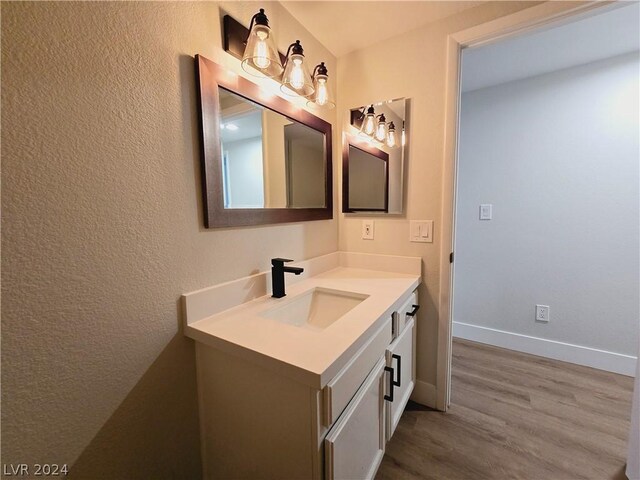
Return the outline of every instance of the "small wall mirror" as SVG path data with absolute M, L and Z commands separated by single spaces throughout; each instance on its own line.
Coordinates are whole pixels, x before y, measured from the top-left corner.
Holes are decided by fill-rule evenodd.
M 202 57 L 197 55 L 201 116 L 203 186 L 205 222 L 206 228 L 315 220 L 332 218 L 331 125 L 323 120 L 277 96 L 261 90 L 259 86 Z
M 403 214 L 403 188 L 406 169 L 409 137 L 408 133 L 409 121 L 409 100 L 403 98 L 359 107 L 349 110 L 349 121 L 343 147 L 343 193 L 342 212 L 349 213 Z

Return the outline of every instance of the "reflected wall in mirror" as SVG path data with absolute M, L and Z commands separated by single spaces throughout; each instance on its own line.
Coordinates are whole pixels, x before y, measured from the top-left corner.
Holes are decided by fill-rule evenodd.
M 198 55 L 197 61 L 201 114 L 203 193 L 204 197 L 205 223 L 206 228 L 313 220 L 332 218 L 331 151 L 331 125 L 323 120 L 279 97 L 261 90 L 259 86 Z
M 349 113 L 349 124 L 347 128 L 343 148 L 343 193 L 342 212 L 347 213 L 403 214 L 404 180 L 407 165 L 409 134 L 409 117 L 410 103 L 408 99 L 401 98 L 351 109 Z M 368 113 L 375 123 L 371 128 L 372 136 L 366 133 L 368 125 L 364 125 Z M 382 182 L 382 163 L 386 165 L 386 184 Z M 369 152 L 368 162 L 364 161 L 363 152 Z M 380 208 L 382 201 L 386 196 L 386 208 Z M 387 159 L 383 163 L 381 154 L 387 155 Z M 380 140 L 376 139 L 376 132 L 380 132 Z
M 345 153 L 348 157 L 348 167 L 345 173 L 344 185 L 347 187 L 343 195 L 345 202 L 343 209 L 350 212 L 365 211 L 384 213 L 388 212 L 388 189 L 389 183 L 388 174 L 389 154 L 352 137 L 348 139 Z
M 223 179 L 224 208 L 325 208 L 325 164 L 324 137 L 322 133 L 219 87 L 220 120 Z

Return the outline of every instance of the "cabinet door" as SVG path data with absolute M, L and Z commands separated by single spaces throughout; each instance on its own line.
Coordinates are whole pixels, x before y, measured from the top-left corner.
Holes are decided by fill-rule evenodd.
M 387 366 L 393 370 L 393 400 L 386 400 L 386 426 L 387 442 L 393 434 L 408 401 L 415 384 L 416 377 L 415 368 L 415 341 L 416 335 L 415 320 L 411 317 L 404 329 L 393 343 L 389 347 L 386 352 L 386 358 Z
M 352 480 L 373 478 L 384 455 L 385 437 L 385 418 L 384 397 L 385 360 L 381 358 L 354 397 L 339 419 L 330 431 L 324 441 L 325 451 L 325 479 L 330 480 Z

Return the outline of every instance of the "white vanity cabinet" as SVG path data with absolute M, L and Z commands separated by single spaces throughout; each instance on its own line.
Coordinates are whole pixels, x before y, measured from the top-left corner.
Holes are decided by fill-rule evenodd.
M 393 304 L 401 306 L 390 316 L 386 315 L 375 322 L 359 347 L 326 384 L 315 387 L 272 368 L 265 368 L 254 360 L 197 341 L 196 353 L 203 464 L 203 476 L 208 479 L 231 478 L 350 480 L 373 478 L 383 457 L 386 443 L 395 429 L 415 384 L 415 346 L 417 293 L 412 292 Z

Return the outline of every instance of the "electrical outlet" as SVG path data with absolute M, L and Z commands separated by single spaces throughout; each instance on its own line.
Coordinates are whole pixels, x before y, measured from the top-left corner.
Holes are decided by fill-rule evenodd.
M 374 221 L 372 220 L 363 220 L 362 225 L 362 239 L 371 240 L 375 239 L 374 238 Z
M 550 308 L 549 306 L 543 305 L 536 305 L 536 311 L 535 320 L 538 322 L 542 322 L 547 323 L 549 322 Z

